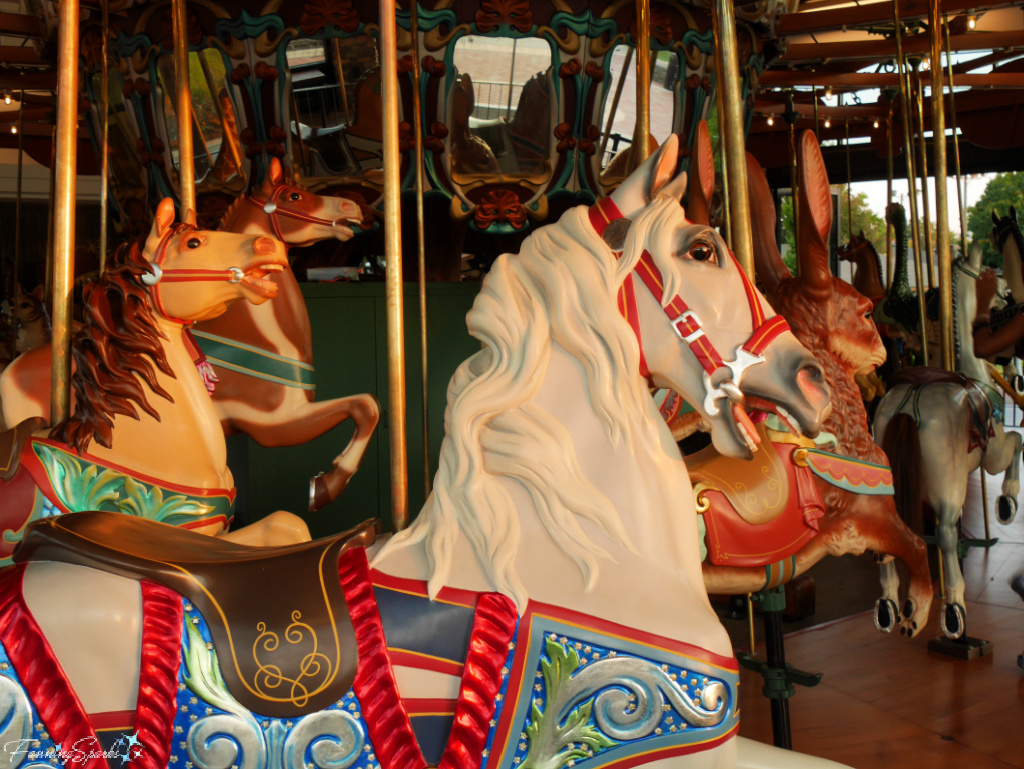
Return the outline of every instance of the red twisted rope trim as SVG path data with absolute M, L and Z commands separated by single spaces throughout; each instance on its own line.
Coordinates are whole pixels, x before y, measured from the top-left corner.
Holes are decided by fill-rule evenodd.
M 479 768 L 490 724 L 496 708 L 496 698 L 503 679 L 501 668 L 506 660 L 518 617 L 514 603 L 507 597 L 493 592 L 478 596 L 470 644 L 464 669 L 452 730 L 439 765 L 439 769 L 475 769 Z
M 369 577 L 369 571 L 364 548 L 353 548 L 342 555 L 339 561 L 339 576 L 355 630 L 359 660 L 354 689 L 360 703 L 370 739 L 383 769 L 424 769 L 427 765 L 414 734 L 406 711 L 398 693 L 397 685 L 387 650 L 383 629 Z
M 99 742 L 80 703 L 50 647 L 24 601 L 21 588 L 25 565 L 19 564 L 0 571 L 0 638 L 30 700 L 35 706 L 53 741 L 57 744 L 73 745 L 84 739 L 82 744 L 99 746 Z M 85 752 L 78 769 L 108 769 L 106 762 L 97 750 Z
M 168 766 L 175 714 L 178 671 L 180 660 L 183 610 L 180 596 L 172 590 L 144 579 L 140 583 L 143 601 L 143 624 L 139 684 L 135 722 L 136 735 L 143 749 L 132 760 L 133 769 L 163 769 Z

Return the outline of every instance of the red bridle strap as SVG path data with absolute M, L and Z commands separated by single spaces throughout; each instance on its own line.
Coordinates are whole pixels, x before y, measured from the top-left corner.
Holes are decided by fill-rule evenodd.
M 279 240 L 284 241 L 278 217 L 282 216 L 313 224 L 319 224 L 332 227 L 337 226 L 337 220 L 319 217 L 300 211 L 286 208 L 278 204 L 278 199 L 284 191 L 290 187 L 286 184 L 280 184 L 274 188 L 270 197 L 265 200 L 261 199 L 254 194 L 249 195 L 244 198 L 254 205 L 260 208 L 268 215 L 275 237 Z
M 708 376 L 722 368 L 728 368 L 738 381 L 737 361 L 726 363 L 704 332 L 700 319 L 677 293 L 663 308 L 677 334 L 689 346 Z M 648 380 L 650 375 L 643 357 L 643 348 L 631 277 L 636 274 L 660 305 L 665 293 L 663 277 L 649 252 L 645 250 L 619 293 L 619 308 L 634 330 L 641 348 L 641 372 Z M 766 320 L 764 310 L 754 287 L 731 253 L 730 256 L 742 279 L 754 330 L 742 349 L 751 356 L 758 357 L 773 340 L 790 328 L 782 316 L 776 315 Z M 589 209 L 589 219 L 598 235 L 603 235 L 609 224 L 624 217 L 611 198 L 603 198 Z M 616 257 L 621 257 L 621 252 L 616 252 Z

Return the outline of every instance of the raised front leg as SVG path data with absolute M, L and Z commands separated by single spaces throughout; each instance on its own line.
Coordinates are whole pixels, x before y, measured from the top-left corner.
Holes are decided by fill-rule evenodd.
M 994 475 L 1005 471 L 1002 489 L 997 506 L 997 520 L 1004 525 L 1012 522 L 1017 512 L 1022 448 L 1022 439 L 1020 434 L 1015 432 L 1006 433 L 1001 426 L 995 425 L 995 434 L 990 440 L 982 465 L 987 473 Z

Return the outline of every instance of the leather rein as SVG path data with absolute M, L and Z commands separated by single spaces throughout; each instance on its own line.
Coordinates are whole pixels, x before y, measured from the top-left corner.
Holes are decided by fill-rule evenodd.
M 668 304 L 664 302 L 664 283 L 662 275 L 649 251 L 645 249 L 633 270 L 625 279 L 618 298 L 620 311 L 630 324 L 640 346 L 642 376 L 649 381 L 651 377 L 644 355 L 638 314 L 636 308 L 633 275 L 637 276 L 663 308 L 675 332 L 694 354 L 704 370 L 703 379 L 705 390 L 704 410 L 710 417 L 719 413 L 718 400 L 729 400 L 745 414 L 745 398 L 739 387 L 745 370 L 764 361 L 763 351 L 780 335 L 791 329 L 781 314 L 766 318 L 764 309 L 753 285 L 731 252 L 729 254 L 742 280 L 754 329 L 747 341 L 737 350 L 735 359 L 726 361 L 706 335 L 699 317 L 677 293 Z M 599 236 L 603 236 L 610 223 L 626 220 L 611 198 L 604 198 L 589 209 L 590 222 Z M 615 251 L 616 259 L 621 257 L 622 251 Z

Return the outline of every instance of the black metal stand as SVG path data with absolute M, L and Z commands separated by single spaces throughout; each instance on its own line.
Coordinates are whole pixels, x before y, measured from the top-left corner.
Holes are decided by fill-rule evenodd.
M 770 700 L 772 720 L 773 742 L 776 747 L 792 749 L 791 723 L 788 699 L 795 695 L 795 684 L 807 687 L 815 686 L 822 680 L 822 674 L 805 672 L 794 668 L 786 663 L 781 614 L 786 605 L 784 587 L 780 587 L 755 594 L 752 599 L 761 603 L 763 615 L 767 661 L 762 661 L 746 653 L 737 653 L 738 662 L 745 668 L 758 673 L 764 678 L 763 694 Z

